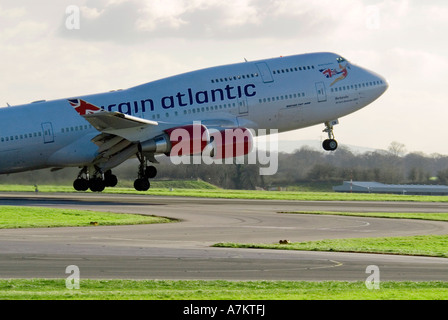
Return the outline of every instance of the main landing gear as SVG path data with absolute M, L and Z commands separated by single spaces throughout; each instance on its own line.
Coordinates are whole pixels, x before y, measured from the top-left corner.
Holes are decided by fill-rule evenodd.
M 328 135 L 328 139 L 324 140 L 322 144 L 324 150 L 329 151 L 334 151 L 337 149 L 338 145 L 337 141 L 334 139 L 333 126 L 339 123 L 338 120 L 334 120 L 329 122 L 325 122 L 325 124 L 326 128 L 322 131 L 327 133 Z
M 117 178 L 110 169 L 103 173 L 100 169 L 96 168 L 94 174 L 90 176 L 89 172 L 88 167 L 84 167 L 80 172 L 76 180 L 74 181 L 73 186 L 76 191 L 86 191 L 89 189 L 93 192 L 101 192 L 107 187 L 115 187 L 118 182 Z M 150 184 L 149 179 L 154 178 L 157 174 L 157 169 L 153 166 L 148 166 L 146 158 L 138 156 L 138 158 L 140 161 L 138 177 L 134 182 L 134 188 L 138 191 L 146 191 L 150 188 Z
M 91 178 L 88 169 L 88 167 L 84 167 L 79 173 L 77 178 L 73 184 L 74 189 L 78 191 L 85 191 L 89 189 L 94 192 L 99 192 L 103 191 L 107 187 L 114 187 L 117 185 L 118 181 L 117 177 L 113 174 L 111 170 L 107 170 L 104 174 L 99 168 L 95 167 L 95 172 Z
M 150 184 L 149 180 L 150 178 L 154 178 L 157 174 L 157 169 L 153 166 L 148 166 L 147 164 L 148 160 L 147 159 L 143 154 L 139 153 L 138 152 L 137 157 L 140 163 L 138 173 L 138 177 L 134 182 L 134 188 L 138 191 L 146 191 L 150 188 Z

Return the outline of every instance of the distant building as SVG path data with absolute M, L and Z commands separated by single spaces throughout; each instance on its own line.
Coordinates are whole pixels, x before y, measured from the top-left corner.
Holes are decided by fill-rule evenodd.
M 390 184 L 386 184 L 375 182 L 351 181 L 344 181 L 342 185 L 333 187 L 333 191 L 338 192 L 368 193 L 381 193 L 394 194 L 417 195 L 448 195 L 448 186 L 442 185 L 426 185 Z

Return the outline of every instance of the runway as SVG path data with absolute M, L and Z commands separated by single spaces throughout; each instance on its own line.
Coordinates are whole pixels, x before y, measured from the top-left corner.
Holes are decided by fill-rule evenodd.
M 312 240 L 360 237 L 405 236 L 432 234 L 448 234 L 447 222 L 389 219 L 286 214 L 278 212 L 301 210 L 311 210 L 373 212 L 448 212 L 448 203 L 374 202 L 283 201 L 193 198 L 81 193 L 77 194 L 47 193 L 43 194 L 25 193 L 0 193 L 0 205 L 42 206 L 56 208 L 70 208 L 163 216 L 178 219 L 175 223 L 151 225 L 23 229 L 0 229 L 0 278 L 66 278 L 65 268 L 70 265 L 79 266 L 81 278 L 102 279 L 213 279 L 236 280 L 333 280 L 366 281 L 366 267 L 373 264 L 379 267 L 381 280 L 407 280 L 418 281 L 441 280 L 448 281 L 448 259 L 390 255 L 326 252 L 311 252 L 280 250 L 214 248 L 210 245 L 221 242 L 264 243 L 277 243 L 281 239 L 288 239 L 293 242 Z

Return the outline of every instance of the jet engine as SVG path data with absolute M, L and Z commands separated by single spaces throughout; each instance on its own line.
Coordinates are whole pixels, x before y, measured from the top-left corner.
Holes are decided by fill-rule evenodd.
M 232 158 L 245 155 L 251 152 L 253 147 L 253 136 L 252 131 L 246 128 L 233 128 L 229 129 L 222 130 L 212 129 L 210 131 L 210 139 L 211 141 L 209 146 L 213 148 L 210 152 L 210 156 L 216 159 Z
M 165 133 L 154 138 L 141 143 L 141 152 L 146 153 L 159 154 L 163 153 L 169 156 L 183 156 L 187 155 L 200 154 L 205 147 L 210 143 L 210 135 L 208 130 L 203 124 L 194 124 L 172 128 L 163 131 Z

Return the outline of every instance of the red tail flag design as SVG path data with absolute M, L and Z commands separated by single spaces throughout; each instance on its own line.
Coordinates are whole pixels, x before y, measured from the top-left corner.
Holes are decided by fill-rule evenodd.
M 97 112 L 102 111 L 102 109 L 81 99 L 68 99 L 68 100 L 72 107 L 74 107 L 77 112 L 82 116 L 88 114 L 92 114 Z

